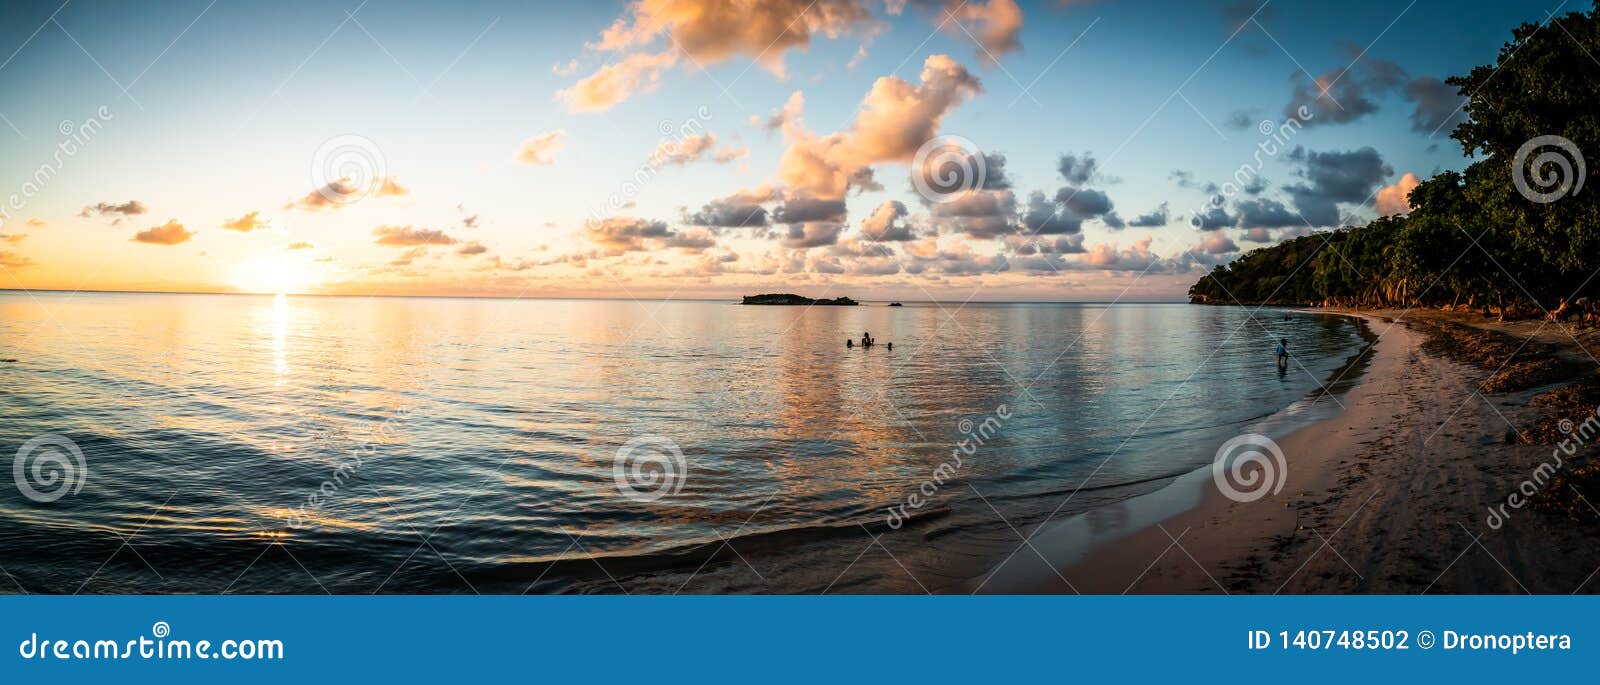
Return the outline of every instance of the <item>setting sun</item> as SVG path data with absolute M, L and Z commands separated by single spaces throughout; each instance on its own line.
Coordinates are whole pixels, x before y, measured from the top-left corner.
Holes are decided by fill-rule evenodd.
M 319 282 L 318 275 L 311 264 L 304 260 L 281 256 L 253 258 L 234 267 L 231 283 L 241 292 L 267 294 L 296 294 L 306 292 Z

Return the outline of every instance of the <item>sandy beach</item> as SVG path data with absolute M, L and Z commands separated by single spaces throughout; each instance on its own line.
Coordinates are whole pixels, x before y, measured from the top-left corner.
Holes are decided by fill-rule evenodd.
M 1541 321 L 1497 323 L 1473 315 L 1422 310 L 1361 312 L 1378 335 L 1369 369 L 1348 393 L 1326 397 L 1342 406 L 1333 416 L 1278 439 L 1287 463 L 1285 486 L 1276 494 L 1243 504 L 1223 496 L 1206 468 L 1178 479 L 1161 491 L 1121 504 L 1115 512 L 1090 513 L 1027 531 L 1033 544 L 973 584 L 984 592 L 1064 593 L 1571 593 L 1600 591 L 1594 576 L 1600 561 L 1600 512 L 1571 484 L 1559 478 L 1534 486 L 1537 507 L 1500 506 L 1543 464 L 1552 462 L 1554 448 L 1545 428 L 1563 418 L 1579 423 L 1594 415 L 1593 403 L 1550 407 L 1551 392 L 1594 373 L 1595 334 Z M 1510 356 L 1478 355 L 1462 335 L 1512 346 Z M 1592 443 L 1562 462 L 1558 474 L 1579 468 Z M 1490 524 L 1491 506 L 1506 512 L 1497 527 Z

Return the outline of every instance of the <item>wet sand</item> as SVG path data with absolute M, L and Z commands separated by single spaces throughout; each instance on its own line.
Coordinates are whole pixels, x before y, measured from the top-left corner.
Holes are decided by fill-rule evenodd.
M 1334 398 L 1343 407 L 1332 417 L 1278 439 L 1287 463 L 1283 489 L 1252 502 L 1236 502 L 1220 493 L 1208 468 L 1181 477 L 1160 491 L 1124 503 L 1117 512 L 1093 512 L 1026 531 L 1033 543 L 970 585 L 981 592 L 1060 593 L 1567 593 L 1600 591 L 1600 514 L 1572 485 L 1556 479 L 1539 485 L 1565 491 L 1541 493 L 1593 512 L 1587 516 L 1508 506 L 1497 528 L 1490 523 L 1490 507 L 1499 508 L 1541 464 L 1552 462 L 1552 445 L 1521 444 L 1537 426 L 1564 417 L 1580 423 L 1587 417 L 1569 405 L 1558 418 L 1549 407 L 1529 406 L 1530 400 L 1594 371 L 1595 331 L 1578 332 L 1542 322 L 1491 323 L 1470 315 L 1416 310 L 1362 312 L 1378 335 L 1370 367 L 1352 390 Z M 1439 339 L 1441 327 L 1505 334 L 1518 361 L 1492 368 L 1454 353 L 1466 345 L 1457 339 Z M 1564 370 L 1558 381 L 1507 392 L 1487 392 L 1484 381 L 1502 381 L 1532 353 L 1559 358 Z M 1593 441 L 1563 463 L 1562 471 L 1574 468 L 1597 449 Z

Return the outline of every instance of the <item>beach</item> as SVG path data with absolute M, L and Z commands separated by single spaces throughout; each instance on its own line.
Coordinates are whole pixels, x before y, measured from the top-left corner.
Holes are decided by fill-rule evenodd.
M 1548 426 L 1565 418 L 1581 425 L 1595 410 L 1580 399 L 1552 409 L 1552 390 L 1593 374 L 1594 330 L 1578 331 L 1542 321 L 1496 323 L 1471 314 L 1419 310 L 1360 312 L 1378 334 L 1369 368 L 1330 418 L 1294 431 L 1278 441 L 1287 462 L 1282 490 L 1251 502 L 1231 501 L 1213 484 L 1209 467 L 1180 478 L 1156 493 L 1124 502 L 1117 518 L 1155 521 L 1086 550 L 1082 530 L 1095 527 L 1065 520 L 1028 531 L 1039 554 L 1022 553 L 977 581 L 985 592 L 1072 593 L 1463 593 L 1558 594 L 1596 591 L 1600 549 L 1595 543 L 1600 512 L 1564 477 L 1583 463 L 1556 451 Z M 1515 348 L 1510 357 L 1472 354 L 1485 333 Z M 1171 514 L 1174 501 L 1193 503 Z M 1579 458 L 1593 446 L 1577 446 Z

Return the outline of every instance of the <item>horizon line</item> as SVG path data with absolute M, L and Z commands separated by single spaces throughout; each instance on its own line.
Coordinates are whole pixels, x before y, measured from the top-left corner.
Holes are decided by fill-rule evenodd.
M 29 294 L 76 294 L 81 293 L 149 295 L 186 295 L 272 297 L 366 298 L 429 299 L 538 300 L 563 300 L 689 302 L 722 302 L 723 298 L 708 297 L 610 296 L 492 295 L 400 294 L 300 293 L 257 293 L 230 291 L 170 290 L 76 289 L 32 289 L 0 286 L 0 292 L 13 292 Z M 860 302 L 905 302 L 940 305 L 951 302 L 976 304 L 1191 304 L 1187 299 L 1160 299 L 1064 300 L 1039 299 L 995 300 L 974 299 L 946 301 L 926 299 L 869 299 Z M 737 297 L 730 295 L 726 301 L 738 305 Z

